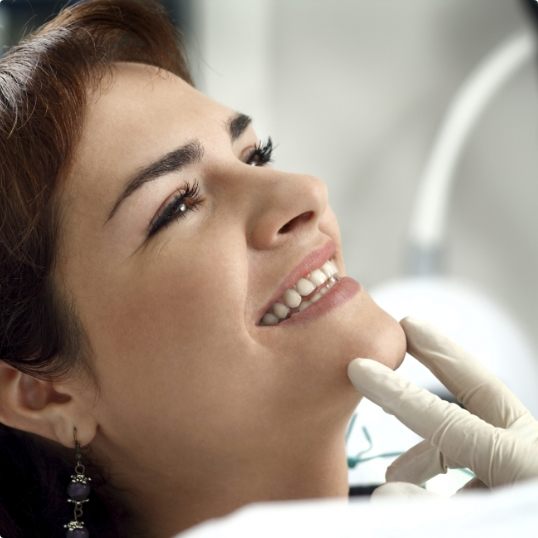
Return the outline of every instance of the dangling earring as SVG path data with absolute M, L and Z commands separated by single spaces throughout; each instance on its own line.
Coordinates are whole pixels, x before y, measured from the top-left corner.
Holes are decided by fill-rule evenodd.
M 76 457 L 75 471 L 76 475 L 71 475 L 71 481 L 67 488 L 67 492 L 69 496 L 68 502 L 74 503 L 74 519 L 63 527 L 68 529 L 66 533 L 66 538 L 89 538 L 89 531 L 84 527 L 84 522 L 80 520 L 83 514 L 83 504 L 87 502 L 90 492 L 90 485 L 87 483 L 92 480 L 85 475 L 85 467 L 81 461 L 82 456 L 81 452 L 81 448 L 76 436 L 78 428 L 74 427 L 75 459 Z

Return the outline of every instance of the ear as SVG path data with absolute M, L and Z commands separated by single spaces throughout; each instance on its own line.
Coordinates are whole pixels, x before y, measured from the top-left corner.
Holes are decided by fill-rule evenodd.
M 76 425 L 77 431 L 77 439 L 82 446 L 89 444 L 95 436 L 98 427 L 91 411 L 92 398 L 87 389 L 82 389 L 83 384 L 72 381 L 63 381 L 55 382 L 40 380 L 22 372 L 0 360 L 0 421 L 7 426 L 35 434 L 59 443 L 70 448 L 74 447 L 73 429 Z

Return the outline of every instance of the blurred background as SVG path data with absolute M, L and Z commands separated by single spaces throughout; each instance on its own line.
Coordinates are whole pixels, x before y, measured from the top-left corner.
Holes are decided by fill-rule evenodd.
M 340 223 L 348 273 L 365 285 L 386 309 L 398 317 L 413 310 L 431 319 L 481 357 L 537 414 L 538 408 L 538 194 L 538 61 L 534 58 L 522 63 L 495 93 L 470 130 L 454 168 L 442 241 L 438 245 L 441 261 L 430 275 L 444 279 L 425 288 L 405 287 L 411 277 L 409 230 L 421 178 L 450 105 L 476 67 L 504 41 L 517 34 L 535 37 L 538 17 L 536 0 L 343 0 L 166 0 L 161 1 L 185 36 L 190 65 L 197 87 L 215 99 L 252 116 L 260 139 L 270 134 L 276 144 L 275 167 L 319 176 L 328 184 L 330 201 Z M 39 0 L 4 0 L 0 5 L 0 42 L 6 47 L 49 18 L 66 2 Z M 382 481 L 380 470 L 364 479 Z M 353 478 L 361 483 L 360 473 Z

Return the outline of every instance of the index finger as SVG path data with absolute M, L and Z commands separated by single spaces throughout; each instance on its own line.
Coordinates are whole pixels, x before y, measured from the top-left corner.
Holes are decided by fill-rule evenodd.
M 405 332 L 408 346 L 408 352 L 426 366 L 467 409 L 495 426 L 507 428 L 528 411 L 518 398 L 498 378 L 483 367 L 469 354 L 445 336 L 430 326 L 418 320 L 409 317 L 404 319 L 400 323 Z
M 462 467 L 467 467 L 473 470 L 477 477 L 488 485 L 491 481 L 489 462 L 494 461 L 494 454 L 498 446 L 498 437 L 504 432 L 455 404 L 446 402 L 435 395 L 405 380 L 385 365 L 369 359 L 354 359 L 348 366 L 348 376 L 357 390 L 373 402 L 379 405 L 387 412 L 397 417 L 402 423 L 437 447 L 446 456 Z

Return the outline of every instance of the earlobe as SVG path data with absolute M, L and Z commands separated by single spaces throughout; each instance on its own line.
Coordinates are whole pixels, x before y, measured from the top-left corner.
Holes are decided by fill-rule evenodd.
M 89 443 L 95 435 L 96 429 L 95 419 L 87 411 L 83 399 L 69 393 L 68 389 L 59 391 L 56 383 L 49 381 L 41 380 L 20 371 L 0 360 L 0 422 L 10 427 L 38 435 L 56 442 L 70 448 L 74 448 L 73 433 L 73 426 L 77 427 L 79 441 L 83 446 Z

